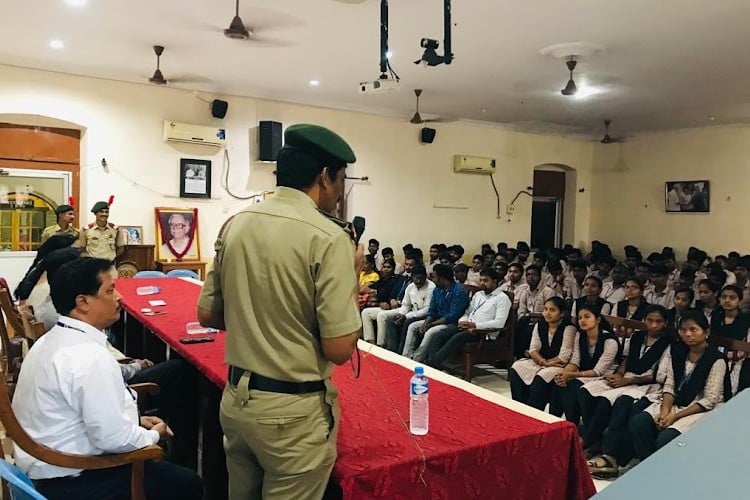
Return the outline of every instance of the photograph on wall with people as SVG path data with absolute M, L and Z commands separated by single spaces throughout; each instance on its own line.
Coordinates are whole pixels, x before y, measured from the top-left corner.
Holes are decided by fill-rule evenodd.
M 708 180 L 702 180 L 698 181 L 671 181 L 665 183 L 665 204 L 666 212 L 709 212 L 710 193 Z
M 198 227 L 198 208 L 187 209 L 164 207 L 155 208 L 156 259 L 161 261 L 182 260 L 200 260 L 200 249 Z

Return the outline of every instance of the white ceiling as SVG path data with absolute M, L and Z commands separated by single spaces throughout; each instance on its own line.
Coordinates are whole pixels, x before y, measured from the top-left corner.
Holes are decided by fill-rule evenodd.
M 401 78 L 401 92 L 365 96 L 357 92 L 357 83 L 379 76 L 379 0 L 350 4 L 334 0 L 240 0 L 240 15 L 261 41 L 227 40 L 222 33 L 234 14 L 234 0 L 88 0 L 88 6 L 71 9 L 64 0 L 4 1 L 0 21 L 0 63 L 142 83 L 152 74 L 156 62 L 151 46 L 158 43 L 166 46 L 161 68 L 173 86 L 223 94 L 253 96 L 389 114 L 399 113 L 406 121 L 413 113 L 413 88 L 425 88 L 420 107 L 424 114 L 500 123 L 518 130 L 601 136 L 603 118 L 612 117 L 612 136 L 655 130 L 750 121 L 750 58 L 747 54 L 750 25 L 750 3 L 746 0 L 515 0 L 453 0 L 455 62 L 449 66 L 426 68 L 412 63 L 421 56 L 421 36 L 442 40 L 442 0 L 390 0 L 390 42 L 393 66 Z M 563 62 L 540 54 L 539 49 L 556 43 L 582 41 L 604 45 L 607 51 L 579 61 L 575 80 L 604 90 L 586 99 L 566 98 L 559 93 L 569 77 Z M 51 50 L 48 42 L 55 37 L 65 41 L 64 50 Z M 320 81 L 318 88 L 307 85 L 312 78 Z

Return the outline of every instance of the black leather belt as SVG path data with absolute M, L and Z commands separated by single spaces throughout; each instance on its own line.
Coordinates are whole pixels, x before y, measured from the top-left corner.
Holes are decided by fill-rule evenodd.
M 251 373 L 249 383 L 249 388 L 266 392 L 272 392 L 290 394 L 304 394 L 318 392 L 324 392 L 326 389 L 324 381 L 320 380 L 316 381 L 297 382 L 283 381 L 263 376 L 256 373 Z M 231 385 L 236 386 L 245 370 L 237 367 L 229 366 L 228 376 L 228 380 Z

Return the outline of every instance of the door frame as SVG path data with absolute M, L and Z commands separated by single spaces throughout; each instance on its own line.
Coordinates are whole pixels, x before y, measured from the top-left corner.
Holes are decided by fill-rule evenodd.
M 554 247 L 558 249 L 561 245 L 562 233 L 562 200 L 560 197 L 546 196 L 532 196 L 532 206 L 534 201 L 545 202 L 555 202 L 555 214 Z

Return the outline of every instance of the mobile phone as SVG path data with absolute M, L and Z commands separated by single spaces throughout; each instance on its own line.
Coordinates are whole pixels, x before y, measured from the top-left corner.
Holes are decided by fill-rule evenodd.
M 203 336 L 199 337 L 193 337 L 181 338 L 178 342 L 185 344 L 191 344 L 209 342 L 214 342 L 216 338 L 212 337 Z

